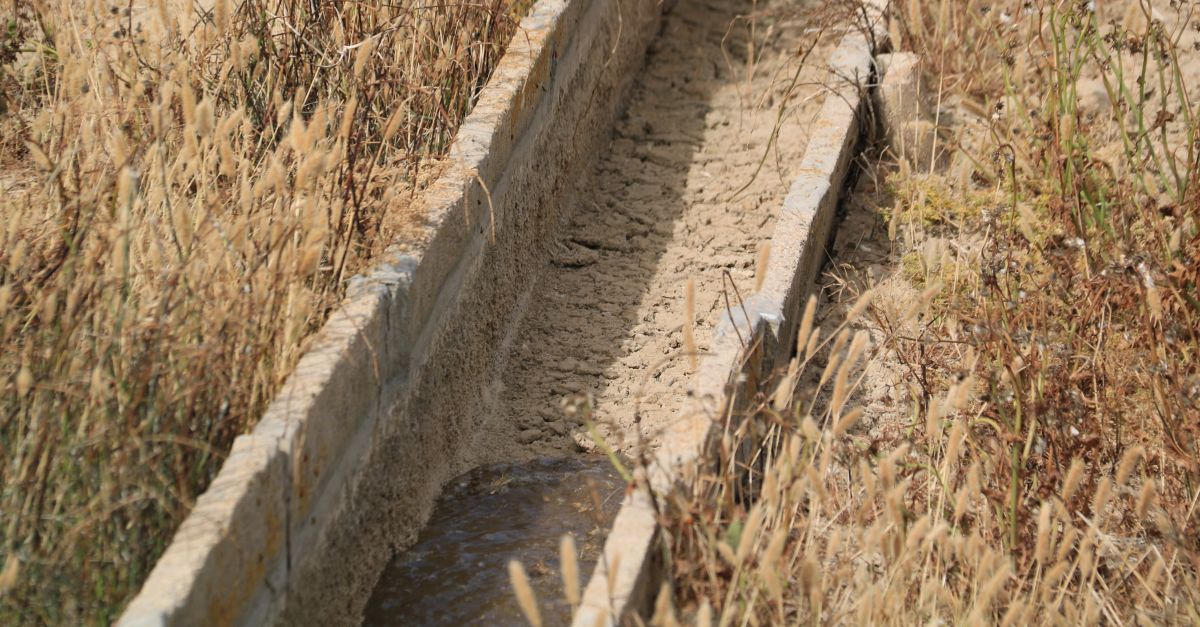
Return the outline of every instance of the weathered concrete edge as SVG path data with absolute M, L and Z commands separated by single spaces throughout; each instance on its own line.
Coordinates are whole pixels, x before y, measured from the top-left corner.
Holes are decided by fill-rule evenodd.
M 805 297 L 821 266 L 841 192 L 862 131 L 873 62 L 874 42 L 861 32 L 845 36 L 829 59 L 830 86 L 801 164 L 801 174 L 792 182 L 771 237 L 771 252 L 762 289 L 746 302 L 751 320 L 741 320 L 740 312 L 726 318 L 714 337 L 712 350 L 691 382 L 693 401 L 664 435 L 663 444 L 647 474 L 645 484 L 625 498 L 573 621 L 574 627 L 626 625 L 649 612 L 665 573 L 655 540 L 659 531 L 657 506 L 650 494 L 663 494 L 676 486 L 690 484 L 695 464 L 705 456 L 728 411 L 737 406 L 743 395 L 755 391 L 759 378 L 768 375 L 776 362 L 787 359 L 795 337 L 800 298 Z M 880 34 L 881 11 L 872 27 Z
M 431 335 L 429 327 L 438 324 L 439 303 L 455 298 L 451 293 L 462 287 L 461 269 L 473 266 L 466 258 L 479 255 L 479 236 L 493 219 L 480 200 L 502 181 L 514 149 L 532 127 L 544 127 L 545 101 L 555 95 L 546 89 L 557 73 L 580 72 L 564 59 L 579 65 L 603 60 L 566 52 L 576 39 L 593 39 L 593 28 L 579 26 L 584 14 L 620 13 L 616 0 L 540 0 L 529 14 L 451 150 L 452 165 L 430 193 L 430 237 L 420 246 L 392 250 L 374 270 L 354 282 L 346 301 L 330 318 L 253 433 L 239 437 L 214 482 L 200 498 L 142 588 L 118 622 L 125 625 L 267 623 L 280 617 L 298 552 L 318 553 L 297 539 L 320 542 L 325 534 L 321 524 L 333 519 L 357 473 L 362 458 L 402 388 L 421 364 L 418 343 Z

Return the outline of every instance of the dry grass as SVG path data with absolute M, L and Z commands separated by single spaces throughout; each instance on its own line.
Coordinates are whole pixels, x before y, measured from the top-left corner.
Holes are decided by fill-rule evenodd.
M 1154 20 L 1149 4 L 1135 0 L 1097 9 L 1091 2 L 938 0 L 894 3 L 893 43 L 920 54 L 943 111 L 948 170 L 925 172 L 880 163 L 871 174 L 887 181 L 891 201 L 878 212 L 892 223 L 894 269 L 922 296 L 905 307 L 875 301 L 862 285 L 847 322 L 822 334 L 818 324 L 805 323 L 793 361 L 719 447 L 721 458 L 691 492 L 669 496 L 665 509 L 672 586 L 664 589 L 653 624 L 674 624 L 680 613 L 703 625 L 707 615 L 724 624 L 1097 624 L 1200 624 L 1200 213 L 1197 91 L 1200 72 L 1182 35 L 1200 28 L 1200 8 L 1185 2 L 1162 3 Z M 905 368 L 908 410 L 898 419 L 855 404 L 868 366 L 889 363 Z M 867 333 L 882 340 L 868 348 Z
M 43 0 L 0 5 L 0 252 L 0 623 L 108 623 L 139 585 L 238 435 L 251 427 L 343 291 L 347 279 L 414 217 L 408 208 L 513 34 L 527 0 L 371 3 L 280 0 L 114 3 L 89 0 Z

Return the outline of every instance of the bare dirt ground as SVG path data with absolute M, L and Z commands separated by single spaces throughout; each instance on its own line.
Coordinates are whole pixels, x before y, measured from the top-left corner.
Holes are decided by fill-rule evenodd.
M 722 285 L 727 273 L 744 296 L 752 290 L 757 259 L 807 141 L 806 127 L 819 107 L 818 86 L 811 84 L 823 69 L 823 54 L 813 54 L 799 76 L 801 86 L 792 93 L 776 142 L 771 141 L 780 104 L 797 68 L 797 49 L 806 39 L 802 28 L 781 13 L 796 10 L 796 4 L 777 2 L 750 18 L 751 3 L 736 1 L 683 1 L 673 9 L 634 87 L 626 116 L 618 123 L 609 152 L 598 161 L 572 218 L 563 227 L 511 345 L 512 351 L 495 384 L 496 410 L 479 432 L 477 451 L 481 462 L 528 456 L 554 456 L 594 446 L 577 418 L 564 415 L 563 399 L 591 398 L 592 413 L 609 443 L 623 451 L 637 444 L 636 426 L 650 443 L 680 407 L 690 366 L 683 337 L 688 279 L 695 284 L 695 335 L 698 351 L 705 351 L 711 329 L 726 306 Z

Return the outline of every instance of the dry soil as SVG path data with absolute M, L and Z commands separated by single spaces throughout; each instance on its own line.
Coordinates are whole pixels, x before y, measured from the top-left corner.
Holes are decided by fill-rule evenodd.
M 479 431 L 475 449 L 479 463 L 535 456 L 557 456 L 596 446 L 577 415 L 564 412 L 563 403 L 586 402 L 606 441 L 624 453 L 641 442 L 653 445 L 657 434 L 679 410 L 692 365 L 683 331 L 689 313 L 694 317 L 696 347 L 702 359 L 712 328 L 728 305 L 753 291 L 757 261 L 807 142 L 807 127 L 818 111 L 824 54 L 812 54 L 798 73 L 797 52 L 816 36 L 804 29 L 798 3 L 760 3 L 755 14 L 750 2 L 683 0 L 672 10 L 633 88 L 627 114 L 618 122 L 609 150 L 598 161 L 577 199 L 573 215 L 563 227 L 509 345 L 511 351 L 493 384 L 495 410 Z M 694 311 L 688 312 L 686 293 L 689 280 L 695 283 Z

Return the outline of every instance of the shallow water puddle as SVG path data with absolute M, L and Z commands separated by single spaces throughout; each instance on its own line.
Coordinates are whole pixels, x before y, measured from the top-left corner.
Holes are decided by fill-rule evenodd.
M 589 577 L 624 493 L 625 484 L 605 458 L 586 457 L 570 459 L 546 459 L 520 464 L 496 464 L 480 467 L 453 480 L 438 500 L 431 518 L 414 546 L 394 558 L 382 575 L 365 610 L 364 625 L 396 625 L 525 624 L 510 585 L 506 564 L 513 558 L 522 562 L 528 572 L 546 624 L 569 624 L 571 612 L 564 596 L 559 559 L 559 541 L 564 533 L 574 534 L 580 555 L 580 578 Z

